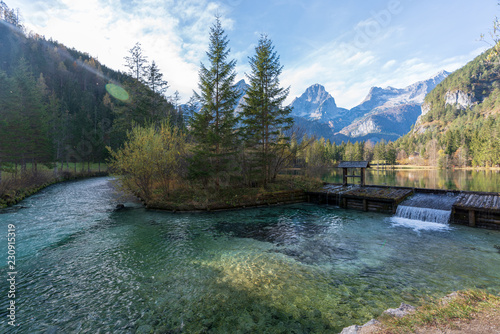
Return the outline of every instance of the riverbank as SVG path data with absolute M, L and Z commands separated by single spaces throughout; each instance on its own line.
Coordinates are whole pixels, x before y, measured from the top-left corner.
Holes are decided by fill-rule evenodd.
M 364 326 L 351 326 L 345 329 L 342 333 L 371 334 L 405 334 L 409 333 L 428 334 L 487 334 L 500 332 L 500 297 L 489 294 L 481 290 L 467 290 L 453 293 L 438 300 L 423 305 L 417 308 L 415 312 L 410 312 L 402 317 L 388 315 L 387 313 L 382 314 L 375 323 L 368 324 Z
M 276 182 L 268 184 L 266 188 L 262 187 L 243 187 L 212 189 L 214 188 L 203 189 L 194 187 L 178 189 L 171 192 L 167 198 L 161 198 L 157 197 L 145 202 L 147 208 L 152 209 L 179 212 L 206 211 L 214 211 L 229 210 L 254 207 L 305 202 L 306 198 L 305 192 L 320 187 L 323 183 L 318 179 L 308 178 L 300 176 L 280 176 Z
M 110 174 L 106 171 L 79 171 L 81 172 L 65 171 L 54 175 L 53 171 L 41 171 L 34 173 L 30 172 L 26 173 L 21 177 L 16 178 L 12 177 L 3 178 L 0 184 L 0 208 L 4 208 L 15 205 L 24 199 L 36 193 L 49 186 L 57 183 L 80 179 L 105 176 Z

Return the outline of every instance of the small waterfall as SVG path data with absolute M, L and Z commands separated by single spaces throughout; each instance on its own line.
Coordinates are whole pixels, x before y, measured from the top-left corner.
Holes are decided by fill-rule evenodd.
M 434 222 L 443 224 L 447 224 L 451 215 L 451 211 L 445 210 L 427 208 L 415 207 L 399 205 L 396 212 L 396 217 L 397 217 L 428 222 Z
M 444 194 L 446 195 L 426 194 L 419 194 L 414 195 L 399 205 L 394 218 L 401 218 L 425 222 L 444 224 L 448 224 L 451 214 L 451 210 L 453 205 L 457 199 L 456 195 L 452 193 Z

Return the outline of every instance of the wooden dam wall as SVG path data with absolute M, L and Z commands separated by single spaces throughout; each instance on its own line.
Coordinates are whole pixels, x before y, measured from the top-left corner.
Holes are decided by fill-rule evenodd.
M 388 213 L 395 213 L 398 205 L 408 197 L 416 193 L 440 194 L 445 195 L 450 193 L 457 195 L 457 199 L 452 208 L 450 223 L 455 224 L 467 225 L 473 227 L 477 227 L 500 230 L 500 193 L 492 193 L 431 189 L 381 186 L 347 187 L 335 184 L 326 184 L 324 189 L 319 191 L 306 193 L 307 201 L 312 203 L 334 205 L 346 209 L 350 209 Z

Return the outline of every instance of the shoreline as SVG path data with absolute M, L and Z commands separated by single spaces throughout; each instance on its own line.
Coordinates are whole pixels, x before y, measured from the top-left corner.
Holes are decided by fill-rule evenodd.
M 65 182 L 84 179 L 89 178 L 110 176 L 109 172 L 105 171 L 99 172 L 77 172 L 77 174 L 60 175 L 40 184 L 37 184 L 30 187 L 24 188 L 14 189 L 10 189 L 8 194 L 4 194 L 3 196 L 0 196 L 0 209 L 8 208 L 16 205 L 23 200 L 31 196 L 52 185 Z M 10 195 L 13 191 L 14 195 Z
M 500 322 L 491 323 L 492 319 L 500 319 L 500 296 L 491 294 L 481 289 L 468 289 L 454 292 L 442 297 L 415 307 L 402 303 L 398 309 L 388 309 L 375 319 L 371 320 L 363 325 L 353 325 L 344 328 L 340 334 L 375 334 L 404 333 L 426 333 L 431 334 L 445 333 L 462 334 L 475 333 L 482 334 L 493 333 L 493 330 L 500 330 Z
M 381 169 L 406 169 L 429 170 L 460 170 L 483 171 L 500 171 L 500 167 L 456 167 L 444 168 L 440 168 L 436 166 L 413 165 L 380 165 L 378 168 Z M 372 169 L 377 169 L 377 165 L 373 164 L 374 165 L 370 165 Z
M 144 201 L 147 209 L 153 210 L 184 213 L 211 212 L 238 210 L 249 208 L 266 207 L 280 205 L 300 203 L 307 202 L 306 191 L 299 189 L 272 191 L 260 193 L 254 196 L 246 196 L 242 198 L 222 198 L 222 201 L 213 201 L 205 204 L 195 203 L 190 203 L 178 204 L 170 202 L 163 203 L 159 202 L 152 202 L 148 203 Z

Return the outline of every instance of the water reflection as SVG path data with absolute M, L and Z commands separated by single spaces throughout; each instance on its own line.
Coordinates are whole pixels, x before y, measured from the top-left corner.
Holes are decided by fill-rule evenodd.
M 449 169 L 445 170 L 431 169 L 408 169 L 402 168 L 394 169 L 388 168 L 386 169 L 373 167 L 366 170 L 366 184 L 371 185 L 381 185 L 422 188 L 456 190 L 477 191 L 492 192 L 500 192 L 500 170 L 455 170 Z M 342 169 L 333 168 L 331 171 L 322 177 L 323 181 L 334 183 L 342 183 Z

